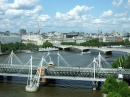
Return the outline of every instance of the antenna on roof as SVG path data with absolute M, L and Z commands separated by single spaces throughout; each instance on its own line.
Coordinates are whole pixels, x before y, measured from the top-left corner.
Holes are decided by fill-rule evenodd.
M 41 34 L 40 31 L 41 29 L 39 25 L 39 22 L 37 20 L 38 26 L 38 32 L 36 33 Z

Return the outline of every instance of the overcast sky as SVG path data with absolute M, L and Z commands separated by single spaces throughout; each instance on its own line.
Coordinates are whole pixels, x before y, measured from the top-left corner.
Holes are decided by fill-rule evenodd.
M 130 0 L 0 0 L 0 31 L 4 31 L 17 32 L 19 31 L 19 29 L 23 28 L 27 30 L 27 32 L 34 31 L 32 32 L 37 32 L 38 28 L 38 22 L 41 29 L 42 29 L 41 32 L 56 31 L 60 32 L 81 31 L 89 33 L 94 33 L 98 31 L 96 30 L 102 30 L 104 34 L 106 32 L 111 32 L 114 30 L 117 32 L 125 31 L 130 32 Z

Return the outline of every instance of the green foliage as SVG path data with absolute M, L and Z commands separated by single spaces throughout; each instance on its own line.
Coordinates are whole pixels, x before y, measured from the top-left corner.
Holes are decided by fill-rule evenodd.
M 117 58 L 112 64 L 112 68 L 118 68 L 120 65 L 119 58 Z
M 42 46 L 44 48 L 49 47 L 53 47 L 53 44 L 47 41 L 45 41 Z
M 34 44 L 29 43 L 26 45 L 26 49 L 33 50 L 38 48 L 38 46 Z
M 126 68 L 130 68 L 130 54 L 127 59 L 123 56 L 117 58 L 112 64 L 112 66 L 113 68 L 117 68 L 121 66 L 121 67 Z
M 99 39 L 94 39 L 87 41 L 79 44 L 82 46 L 99 46 L 97 47 L 101 46 L 102 43 L 97 40 Z
M 128 83 L 127 83 L 124 81 L 119 81 L 118 84 L 118 90 L 120 90 L 125 87 L 128 87 Z
M 102 92 L 108 94 L 107 97 L 130 97 L 130 88 L 129 88 L 127 83 L 123 81 L 117 82 L 115 78 L 112 76 L 108 76 L 105 82 L 104 83 L 104 87 L 102 88 Z
M 63 42 L 60 44 L 65 45 L 79 45 L 75 42 Z
M 129 86 L 125 87 L 124 87 L 119 90 L 119 92 L 122 96 L 123 97 L 130 97 L 130 88 L 127 87 Z
M 37 48 L 35 47 L 39 47 L 37 45 L 29 43 L 30 44 L 26 44 L 17 42 L 15 43 L 1 44 L 1 48 L 2 52 L 11 52 L 13 49 L 13 51 L 22 50 L 30 49 L 31 50 Z
M 97 39 L 92 39 L 88 41 L 80 43 L 80 44 L 75 43 L 77 42 L 63 42 L 60 44 L 65 45 L 74 45 L 87 46 L 98 46 L 96 47 L 105 46 L 118 45 L 130 45 L 130 44 L 129 40 L 122 41 L 112 42 L 99 42 L 99 41 L 98 37 Z
M 108 97 L 122 97 L 121 94 L 118 93 L 114 91 L 110 92 L 109 92 L 107 96 Z
M 1 47 L 2 52 L 6 52 L 6 51 L 10 52 L 13 51 L 11 50 L 16 51 L 16 45 L 13 43 L 10 43 L 6 44 L 2 44 Z
M 127 39 L 124 41 L 125 45 L 130 45 L 130 43 L 128 39 Z
M 102 92 L 107 94 L 112 91 L 117 91 L 118 87 L 118 83 L 115 78 L 111 75 L 110 76 L 109 75 L 105 81 L 103 89 L 102 87 Z
M 124 68 L 130 68 L 130 54 L 127 59 L 126 58 L 127 64 Z
M 92 39 L 88 41 L 80 43 L 80 44 L 75 43 L 77 42 L 63 42 L 60 44 L 65 45 L 74 45 L 87 46 L 98 46 L 96 47 L 105 46 L 118 45 L 128 45 L 129 47 L 130 43 L 128 39 L 124 41 L 123 39 L 123 41 L 111 42 L 99 42 L 99 41 L 98 37 L 97 39 Z

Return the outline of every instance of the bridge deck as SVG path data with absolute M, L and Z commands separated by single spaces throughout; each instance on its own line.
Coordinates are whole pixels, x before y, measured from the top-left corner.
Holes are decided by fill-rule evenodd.
M 73 45 L 59 45 L 58 47 L 61 48 L 65 49 L 65 48 L 75 48 L 75 49 L 80 49 L 82 52 L 83 50 L 88 49 L 88 50 L 99 50 L 99 51 L 108 52 L 108 51 L 120 51 L 120 52 L 126 52 L 126 53 L 130 53 L 130 50 L 125 48 L 107 48 L 107 47 L 102 48 L 102 47 L 88 47 L 86 46 L 85 48 L 84 46 L 73 46 Z M 57 46 L 56 47 L 57 47 Z
M 104 80 L 108 77 L 106 76 L 112 75 L 116 78 L 118 78 L 118 74 L 123 74 L 123 77 L 126 79 L 130 79 L 130 69 L 120 69 L 122 70 L 110 68 L 105 68 L 95 69 L 95 70 L 92 68 L 75 67 L 61 67 L 47 68 L 47 67 L 43 70 L 45 71 L 44 75 L 40 76 L 43 78 L 56 79 L 62 79 L 77 80 L 81 80 L 94 81 L 92 80 L 99 81 L 106 81 Z M 28 77 L 29 71 L 29 66 L 12 65 L 5 64 L 1 64 L 0 67 L 0 75 L 5 76 L 13 76 L 24 77 Z M 37 71 L 38 66 L 34 66 L 33 65 L 32 70 L 33 75 L 35 75 Z

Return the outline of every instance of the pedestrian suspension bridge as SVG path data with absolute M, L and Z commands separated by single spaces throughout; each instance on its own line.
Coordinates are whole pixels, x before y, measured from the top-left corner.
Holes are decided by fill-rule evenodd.
M 111 65 L 102 57 L 100 53 L 99 54 L 98 56 L 94 58 L 92 62 L 89 64 L 86 63 L 86 67 L 75 67 L 70 64 L 61 56 L 59 52 L 56 54 L 55 55 L 57 55 L 57 59 L 53 61 L 51 57 L 51 55 L 54 55 L 53 53 L 51 54 L 49 51 L 47 55 L 42 56 L 42 58 L 36 58 L 32 56 L 30 56 L 30 60 L 26 63 L 23 63 L 12 51 L 11 53 L 7 59 L 2 63 L 0 63 L 0 76 L 13 76 L 24 77 L 28 77 L 28 79 L 26 89 L 27 91 L 32 92 L 37 91 L 39 87 L 39 85 L 41 81 L 45 83 L 46 79 L 58 79 L 75 80 L 92 81 L 94 87 L 96 86 L 97 82 L 102 81 L 106 81 L 104 80 L 108 77 L 106 76 L 113 75 L 115 78 L 120 79 L 130 79 L 130 69 L 124 69 L 120 66 L 116 69 L 111 68 Z M 35 60 L 39 60 L 39 63 L 34 65 L 33 63 Z

